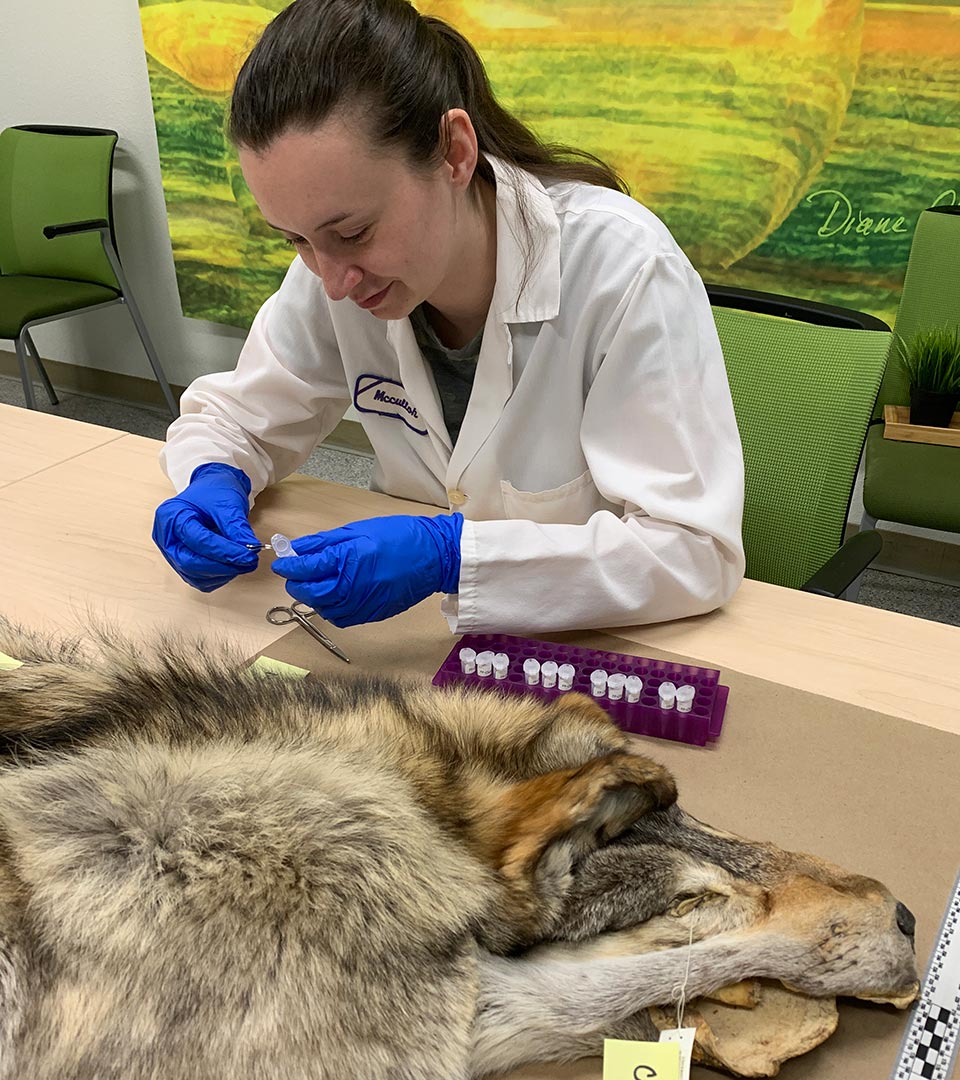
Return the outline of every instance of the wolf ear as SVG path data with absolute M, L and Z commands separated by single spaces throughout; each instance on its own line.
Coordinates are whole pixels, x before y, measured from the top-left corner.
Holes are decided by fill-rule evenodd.
M 562 839 L 579 856 L 605 844 L 619 835 L 646 813 L 672 805 L 677 796 L 675 782 L 668 770 L 647 757 L 618 751 L 597 758 L 579 767 L 553 771 L 513 786 L 501 798 L 501 842 L 498 863 L 502 873 L 509 877 L 530 872 L 547 849 Z
M 607 751 L 603 738 L 599 754 L 580 765 L 551 771 L 505 788 L 484 818 L 483 852 L 506 886 L 504 921 L 510 925 L 508 944 L 511 948 L 526 947 L 549 936 L 561 916 L 565 899 L 572 883 L 572 869 L 580 859 L 621 834 L 646 813 L 672 805 L 677 795 L 674 779 L 665 768 L 646 757 L 619 749 Z M 597 722 L 595 714 L 603 711 L 585 697 L 579 703 L 571 699 L 569 708 L 582 712 L 585 720 Z M 500 951 L 503 944 L 492 937 L 492 951 Z M 613 728 L 610 741 L 624 745 Z

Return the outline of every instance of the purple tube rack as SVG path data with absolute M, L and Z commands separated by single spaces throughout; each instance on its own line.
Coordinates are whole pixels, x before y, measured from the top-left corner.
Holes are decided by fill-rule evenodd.
M 584 693 L 604 709 L 621 728 L 632 733 L 702 746 L 720 735 L 729 689 L 719 683 L 720 672 L 716 670 L 508 635 L 467 634 L 452 648 L 431 682 L 437 686 L 459 684 L 507 693 L 532 693 L 544 700 L 552 700 L 572 691 Z M 598 667 L 610 674 L 638 675 L 644 682 L 640 702 L 592 697 L 589 676 Z M 550 659 L 559 664 L 572 663 L 576 673 L 570 691 L 526 685 L 522 661 L 532 656 L 542 663 Z M 465 647 L 506 653 L 510 659 L 507 679 L 462 673 L 459 651 Z M 692 710 L 687 713 L 660 708 L 657 690 L 663 681 L 692 685 L 697 689 Z

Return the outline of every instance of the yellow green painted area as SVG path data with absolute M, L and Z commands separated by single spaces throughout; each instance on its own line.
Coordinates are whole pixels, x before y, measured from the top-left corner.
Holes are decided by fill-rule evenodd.
M 866 4 L 859 0 L 674 0 L 668 3 L 544 0 L 421 0 L 420 9 L 451 21 L 478 47 L 499 98 L 545 139 L 589 150 L 612 162 L 636 196 L 664 219 L 705 278 L 856 307 L 892 320 L 916 218 L 926 206 L 960 199 L 960 7 L 944 4 Z M 140 0 L 174 254 L 185 314 L 246 326 L 292 258 L 263 222 L 222 133 L 229 88 L 245 53 L 284 0 L 244 3 L 213 0 Z

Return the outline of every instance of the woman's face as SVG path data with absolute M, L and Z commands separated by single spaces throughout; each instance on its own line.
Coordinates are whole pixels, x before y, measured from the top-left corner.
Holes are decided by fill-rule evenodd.
M 333 117 L 312 132 L 290 131 L 280 136 L 261 154 L 241 147 L 239 157 L 245 179 L 266 220 L 291 242 L 308 268 L 320 278 L 331 301 L 348 299 L 382 319 L 401 319 L 438 292 L 451 272 L 462 272 L 457 259 L 458 226 L 464 215 L 469 177 L 463 182 L 462 169 L 445 161 L 428 173 L 416 171 L 398 154 L 375 153 L 359 129 Z

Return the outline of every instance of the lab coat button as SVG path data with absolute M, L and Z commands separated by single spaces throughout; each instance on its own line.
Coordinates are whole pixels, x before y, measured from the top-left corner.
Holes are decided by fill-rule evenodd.
M 468 497 L 462 490 L 457 489 L 447 491 L 449 503 L 454 506 L 461 506 L 466 503 Z

